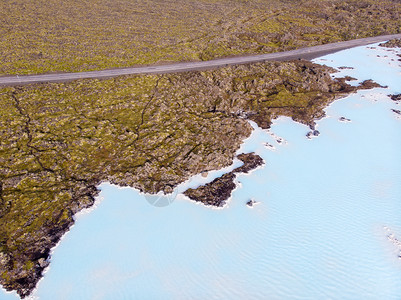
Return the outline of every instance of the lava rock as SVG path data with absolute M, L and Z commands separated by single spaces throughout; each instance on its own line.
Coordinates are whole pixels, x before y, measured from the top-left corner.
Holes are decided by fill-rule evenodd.
M 258 155 L 254 153 L 249 153 L 245 154 L 240 154 L 236 157 L 245 163 L 242 166 L 237 168 L 230 172 L 225 174 L 220 177 L 215 179 L 211 182 L 199 187 L 195 189 L 188 189 L 183 193 L 192 200 L 208 205 L 219 207 L 224 206 L 231 195 L 232 191 L 235 189 L 236 185 L 234 182 L 237 173 L 247 173 L 251 170 L 255 169 L 259 166 L 264 164 L 263 159 Z
M 311 131 L 307 133 L 306 137 L 310 139 L 315 136 L 315 137 L 320 135 L 320 132 L 318 130 L 315 130 Z
M 250 199 L 250 200 L 246 202 L 246 205 L 250 207 L 254 207 L 252 206 L 257 203 L 255 200 Z
M 340 116 L 339 121 L 344 122 L 351 122 L 351 119 L 345 117 L 341 117 Z
M 364 89 L 381 88 L 386 88 L 389 86 L 383 86 L 377 83 L 370 79 L 368 80 L 366 80 L 359 84 L 361 85 L 357 87 L 359 88 L 357 89 Z
M 401 101 L 401 94 L 395 94 L 393 95 L 387 95 L 394 101 Z
M 401 111 L 400 110 L 392 109 L 391 109 L 393 112 L 399 115 L 401 115 Z
M 258 155 L 252 152 L 253 153 L 242 154 L 238 154 L 237 158 L 244 162 L 244 165 L 233 170 L 232 172 L 235 173 L 247 173 L 251 170 L 255 169 L 259 166 L 263 165 L 264 163 L 263 159 Z

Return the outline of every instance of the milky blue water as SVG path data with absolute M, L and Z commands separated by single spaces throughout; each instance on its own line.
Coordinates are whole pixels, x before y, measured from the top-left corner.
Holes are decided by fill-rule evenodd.
M 361 80 L 371 79 L 390 87 L 359 92 L 332 104 L 326 111 L 327 117 L 318 122 L 319 137 L 306 139 L 308 128 L 285 118 L 278 119 L 268 133 L 256 127 L 251 137 L 244 143 L 240 152 L 254 151 L 264 158 L 266 165 L 248 175 L 238 175 L 239 185 L 225 209 L 215 209 L 191 202 L 180 194 L 169 206 L 157 207 L 149 204 L 146 197 L 135 190 L 103 184 L 96 208 L 78 216 L 76 224 L 54 251 L 49 269 L 32 297 L 38 299 L 281 299 L 401 299 L 401 215 L 401 121 L 391 109 L 401 109 L 387 94 L 401 93 L 401 66 L 393 52 L 378 48 L 361 47 L 322 57 L 315 61 L 336 67 L 347 66 L 355 69 L 345 69 L 335 76 L 348 74 Z M 224 172 L 210 172 L 207 179 L 198 176 L 178 188 L 178 192 L 208 181 Z M 0 293 L 0 299 L 16 299 L 15 294 Z M 251 198 L 259 203 L 251 208 L 244 204 Z M 351 122 L 339 122 L 340 117 L 350 118 Z M 280 144 L 276 141 L 279 136 L 284 140 Z M 275 147 L 266 147 L 266 141 Z

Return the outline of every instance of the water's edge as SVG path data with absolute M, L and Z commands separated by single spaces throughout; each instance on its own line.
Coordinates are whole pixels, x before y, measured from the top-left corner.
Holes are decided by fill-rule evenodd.
M 196 176 L 179 186 L 176 199 L 167 199 L 169 205 L 162 208 L 148 205 L 146 196 L 130 188 L 119 188 L 105 183 L 100 186 L 102 191 L 93 207 L 76 215 L 76 223 L 52 251 L 52 262 L 31 298 L 47 299 L 130 298 L 188 298 L 199 299 L 206 297 L 240 299 L 244 294 L 256 299 L 269 296 L 273 299 L 305 297 L 310 298 L 333 297 L 353 299 L 386 295 L 386 299 L 395 299 L 401 291 L 392 281 L 401 281 L 401 266 L 397 258 L 397 237 L 401 238 L 401 223 L 396 217 L 401 211 L 399 187 L 392 187 L 401 174 L 387 166 L 388 161 L 378 162 L 374 168 L 394 177 L 392 183 L 378 183 L 375 192 L 385 209 L 373 203 L 369 204 L 373 209 L 382 211 L 382 219 L 370 229 L 379 245 L 364 235 L 352 237 L 359 232 L 356 223 L 363 228 L 372 223 L 371 211 L 352 204 L 358 199 L 347 199 L 347 194 L 340 193 L 347 211 L 329 201 L 326 207 L 316 200 L 315 190 L 329 197 L 336 192 L 318 188 L 319 177 L 338 181 L 336 185 L 341 188 L 349 184 L 334 174 L 327 178 L 322 164 L 336 155 L 345 157 L 346 163 L 338 162 L 339 166 L 327 164 L 326 168 L 337 172 L 357 184 L 358 179 L 371 183 L 384 178 L 372 180 L 356 171 L 367 171 L 357 163 L 366 164 L 366 160 L 347 156 L 351 150 L 363 156 L 362 150 L 352 145 L 347 132 L 356 126 L 355 134 L 363 135 L 363 118 L 375 118 L 376 125 L 369 127 L 373 145 L 361 138 L 360 143 L 366 143 L 370 155 L 378 160 L 377 151 L 394 159 L 401 148 L 401 141 L 397 132 L 401 128 L 400 121 L 389 109 L 396 105 L 387 98 L 388 93 L 400 93 L 401 77 L 395 54 L 387 49 L 373 49 L 360 47 L 314 60 L 337 68 L 339 63 L 355 69 L 344 69 L 334 75 L 340 77 L 347 75 L 363 80 L 372 79 L 390 88 L 363 91 L 333 103 L 326 109 L 327 117 L 318 122 L 322 135 L 309 141 L 305 137 L 307 128 L 286 118 L 277 119 L 269 132 L 263 131 L 253 123 L 254 130 L 251 137 L 244 142 L 239 152 L 257 152 L 268 164 L 250 174 L 238 176 L 238 184 L 226 209 L 214 211 L 188 200 L 180 193 L 189 187 L 197 187 L 240 165 L 238 161 L 228 168 L 210 173 L 207 178 Z M 385 248 L 386 263 L 375 261 L 367 251 L 360 249 L 360 261 L 347 261 L 341 258 L 362 245 L 378 254 Z M 336 143 L 344 146 L 321 158 L 320 153 Z M 321 263 L 319 256 L 333 275 L 328 276 L 315 267 Z M 357 276 L 366 277 L 349 285 L 337 280 Z M 243 204 L 253 197 L 261 204 L 250 209 Z M 304 178 L 295 180 L 289 174 L 306 168 L 308 172 L 300 172 Z M 350 186 L 370 202 L 373 198 L 358 187 Z M 16 299 L 16 294 L 0 292 L 0 299 Z M 319 239 L 329 239 L 335 236 L 340 244 L 327 240 L 328 246 L 320 244 Z M 335 229 L 328 225 L 340 225 L 343 221 L 353 228 Z M 351 165 L 357 167 L 352 175 L 342 173 Z M 338 122 L 339 116 L 350 117 L 350 123 Z M 393 139 L 389 144 L 388 132 L 380 132 L 385 124 Z M 357 270 L 346 274 L 347 263 Z M 349 288 L 343 295 L 338 290 L 338 286 Z M 263 146 L 267 142 L 275 146 L 274 151 Z M 278 144 L 276 135 L 284 136 L 284 142 Z M 298 202 L 287 186 L 297 191 Z M 326 214 L 320 218 L 309 211 L 316 209 L 315 213 Z M 366 266 L 367 260 L 374 266 L 373 271 Z M 348 222 L 354 217 L 354 212 L 359 223 Z M 389 72 L 390 67 L 399 70 L 394 73 Z M 321 283 L 323 287 L 314 286 L 313 282 Z M 302 162 L 302 154 L 310 163 Z M 191 238 L 194 232 L 199 232 L 195 239 Z M 274 270 L 280 270 L 280 276 L 274 274 Z M 377 64 L 366 63 L 367 58 Z M 135 239 L 127 239 L 133 232 Z M 123 261 L 113 260 L 119 255 Z M 287 160 L 298 155 L 298 160 Z M 380 280 L 371 281 L 380 274 Z M 393 243 L 387 238 L 394 235 Z M 337 213 L 346 215 L 339 219 Z M 364 285 L 367 293 L 361 293 Z M 311 185 L 306 190 L 302 185 Z M 291 239 L 283 242 L 282 237 Z

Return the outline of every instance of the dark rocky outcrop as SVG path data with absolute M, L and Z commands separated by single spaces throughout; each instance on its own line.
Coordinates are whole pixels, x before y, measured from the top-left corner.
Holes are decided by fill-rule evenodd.
M 271 144 L 267 142 L 264 144 L 266 148 L 271 150 L 275 149 L 274 145 Z
M 250 171 L 255 169 L 260 166 L 264 164 L 263 160 L 259 155 L 255 154 L 253 152 L 251 153 L 244 154 L 240 154 L 236 157 L 244 163 L 243 165 L 233 170 L 232 173 L 247 173 Z
M 316 137 L 320 135 L 320 132 L 317 130 L 312 130 L 314 131 L 309 131 L 306 135 L 307 138 L 310 139 L 313 137 Z
M 401 94 L 396 94 L 392 95 L 387 95 L 394 101 L 398 101 L 396 102 L 401 101 Z
M 345 117 L 341 117 L 340 116 L 339 121 L 344 122 L 351 122 L 351 119 Z
M 264 164 L 263 159 L 259 155 L 252 153 L 248 153 L 246 154 L 241 154 L 237 156 L 244 164 L 230 172 L 225 174 L 220 177 L 215 179 L 211 182 L 199 187 L 195 189 L 188 189 L 183 193 L 192 200 L 208 205 L 219 207 L 224 206 L 231 195 L 232 191 L 235 189 L 236 185 L 234 182 L 237 173 L 247 173 L 252 170 Z
M 246 202 L 246 204 L 247 206 L 252 207 L 256 204 L 258 203 L 254 200 L 252 199 L 250 199 L 250 200 Z
M 192 200 L 203 203 L 203 204 L 212 206 L 221 207 L 226 204 L 226 200 L 230 197 L 232 192 L 236 186 L 234 180 L 236 176 L 234 173 L 230 172 L 230 173 L 225 174 L 220 177 L 215 179 L 211 182 L 203 186 L 199 187 L 195 189 L 188 189 L 183 193 L 187 196 Z
M 370 79 L 368 80 L 366 80 L 361 83 L 360 84 L 357 88 L 359 90 L 371 89 L 376 88 L 387 88 L 387 86 L 383 86 L 377 83 Z
M 401 115 L 401 111 L 396 109 L 391 109 L 392 111 L 398 115 Z

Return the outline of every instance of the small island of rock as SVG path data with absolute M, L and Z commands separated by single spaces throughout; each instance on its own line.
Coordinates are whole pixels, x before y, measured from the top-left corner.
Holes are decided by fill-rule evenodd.
M 400 101 L 401 101 L 401 94 L 395 94 L 393 95 L 388 95 L 392 100 L 397 102 Z
M 230 197 L 233 190 L 235 189 L 236 185 L 234 182 L 237 173 L 247 173 L 252 170 L 264 164 L 263 159 L 258 155 L 252 152 L 253 153 L 241 154 L 236 157 L 241 160 L 244 164 L 230 172 L 225 174 L 220 177 L 215 179 L 211 182 L 199 187 L 195 189 L 188 189 L 183 193 L 192 200 L 202 203 L 206 205 L 210 205 L 218 207 L 222 207 L 226 204 L 226 200 Z

